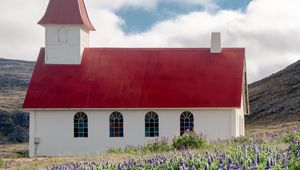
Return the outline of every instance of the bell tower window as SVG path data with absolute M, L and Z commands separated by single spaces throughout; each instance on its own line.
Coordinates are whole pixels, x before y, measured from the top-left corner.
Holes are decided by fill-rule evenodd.
M 61 43 L 67 43 L 68 39 L 67 31 L 64 27 L 60 27 L 58 30 L 58 42 Z

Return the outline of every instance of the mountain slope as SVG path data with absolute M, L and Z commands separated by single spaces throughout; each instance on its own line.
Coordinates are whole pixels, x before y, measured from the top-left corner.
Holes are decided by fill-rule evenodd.
M 290 121 L 300 120 L 300 59 L 299 61 L 272 75 L 268 77 L 254 83 L 249 86 L 250 106 L 251 110 L 251 114 L 248 118 L 248 123 L 265 123 L 267 122 L 272 123 Z
M 22 61 L 18 60 L 12 60 L 4 59 L 0 58 L 0 111 L 4 111 L 8 112 L 19 111 L 21 108 L 23 102 L 27 87 L 28 87 L 31 76 L 35 63 L 35 62 Z
M 35 62 L 13 60 L 1 59 L 0 57 L 0 143 L 17 142 L 27 142 L 28 140 L 29 117 L 28 113 L 22 112 L 21 108 L 24 98 L 34 66 Z

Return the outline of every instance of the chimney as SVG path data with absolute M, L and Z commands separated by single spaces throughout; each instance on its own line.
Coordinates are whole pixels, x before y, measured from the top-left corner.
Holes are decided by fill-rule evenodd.
M 212 32 L 211 39 L 211 47 L 210 52 L 213 53 L 221 53 L 222 50 L 221 45 L 221 33 L 219 32 Z

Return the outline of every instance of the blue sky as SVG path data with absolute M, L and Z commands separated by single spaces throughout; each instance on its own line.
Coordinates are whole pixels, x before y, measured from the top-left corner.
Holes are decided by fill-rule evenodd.
M 157 6 L 154 11 L 152 10 L 148 10 L 143 8 L 129 7 L 124 7 L 116 11 L 116 14 L 126 22 L 122 26 L 123 31 L 128 34 L 144 32 L 151 28 L 155 24 L 163 20 L 167 20 L 177 16 L 186 14 L 191 12 L 198 11 L 203 11 L 204 7 L 199 4 L 184 4 L 175 3 L 168 1 L 161 1 Z M 218 0 L 217 3 L 218 8 L 215 10 L 237 10 L 244 11 L 251 0 Z

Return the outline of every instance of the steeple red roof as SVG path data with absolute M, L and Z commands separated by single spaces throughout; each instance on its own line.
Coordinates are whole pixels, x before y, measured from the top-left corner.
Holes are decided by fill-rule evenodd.
M 45 14 L 42 19 L 37 23 L 41 25 L 48 24 L 77 24 L 82 25 L 87 29 L 90 31 L 94 31 L 95 30 L 89 19 L 86 9 L 85 5 L 84 0 L 50 0 Z

